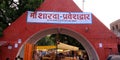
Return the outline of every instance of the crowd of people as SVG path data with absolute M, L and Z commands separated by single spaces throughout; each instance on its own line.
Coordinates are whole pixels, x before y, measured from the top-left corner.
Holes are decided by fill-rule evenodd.
M 33 54 L 33 60 L 44 60 L 44 57 L 47 57 L 45 58 L 50 60 L 51 58 L 51 60 L 56 57 L 52 57 L 55 56 L 55 52 L 53 51 L 34 51 Z
M 82 56 L 83 55 L 78 55 L 78 53 L 74 51 L 64 52 L 57 52 L 56 50 L 44 51 L 38 51 L 40 50 L 36 51 L 38 50 L 34 51 L 33 56 L 33 60 L 68 60 L 66 59 L 70 60 L 68 59 L 73 60 L 89 60 L 87 55 L 86 54 Z

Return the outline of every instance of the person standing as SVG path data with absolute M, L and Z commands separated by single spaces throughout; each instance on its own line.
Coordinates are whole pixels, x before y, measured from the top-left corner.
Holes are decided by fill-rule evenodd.
M 24 59 L 19 56 L 14 59 L 16 60 L 22 60 Z
M 10 60 L 10 58 L 6 58 L 6 60 Z

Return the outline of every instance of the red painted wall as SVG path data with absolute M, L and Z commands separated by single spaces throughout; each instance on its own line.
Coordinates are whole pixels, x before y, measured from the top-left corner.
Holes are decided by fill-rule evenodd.
M 11 25 L 5 29 L 4 34 L 4 36 L 0 38 L 0 41 L 6 41 L 12 45 L 14 45 L 14 42 L 15 44 L 20 37 L 22 39 L 22 43 L 21 44 L 20 43 L 18 48 L 14 48 L 14 46 L 11 50 L 7 49 L 7 44 L 6 44 L 1 47 L 0 48 L 1 51 L 0 54 L 1 57 L 0 58 L 1 60 L 5 60 L 7 58 L 5 57 L 10 57 L 11 60 L 13 60 L 15 57 L 19 49 L 24 42 L 31 36 L 39 31 L 41 31 L 47 28 L 52 28 L 56 27 L 67 28 L 77 32 L 81 34 L 86 37 L 89 41 L 94 47 L 98 54 L 100 58 L 100 60 L 105 60 L 107 57 L 109 53 L 109 50 L 113 48 L 112 53 L 117 53 L 117 43 L 116 36 L 107 28 L 93 15 L 92 16 L 92 20 L 93 20 L 92 24 L 77 24 L 73 25 L 69 24 L 62 24 L 58 25 L 54 24 L 42 24 L 36 23 L 38 24 L 32 23 L 27 23 L 26 20 L 27 12 L 26 12 L 24 13 L 23 14 L 23 15 L 19 17 L 16 21 L 11 24 L 13 25 Z M 72 0 L 56 0 L 50 1 L 52 0 L 47 0 L 36 10 L 45 11 L 53 11 L 70 12 L 82 12 L 75 4 Z M 99 43 L 101 42 L 103 43 L 103 47 L 101 48 L 99 48 Z M 89 29 L 87 32 L 85 31 L 86 27 Z

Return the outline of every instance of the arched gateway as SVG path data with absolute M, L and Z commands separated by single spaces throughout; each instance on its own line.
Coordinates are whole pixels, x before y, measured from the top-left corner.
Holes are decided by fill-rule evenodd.
M 57 34 L 58 32 L 57 33 L 58 29 L 59 29 L 61 34 L 65 34 L 73 37 L 79 41 L 80 43 L 81 41 L 81 43 L 85 48 L 86 49 L 89 56 L 89 60 L 96 59 L 94 60 L 99 60 L 98 54 L 96 52 L 94 48 L 88 40 L 83 36 L 77 32 L 75 31 L 71 31 L 71 29 L 61 28 L 63 27 L 60 28 L 56 28 L 46 29 L 43 31 L 38 32 L 29 38 L 27 40 L 25 43 L 37 44 L 35 43 L 39 40 L 41 40 L 39 39 L 49 34 Z M 20 50 L 20 53 L 19 51 L 18 55 L 23 56 L 24 51 L 24 47 L 23 46 Z M 73 41 L 73 43 L 74 43 L 74 42 Z
M 53 23 L 55 24 L 49 23 L 31 23 L 25 19 L 29 16 L 26 15 L 29 15 L 28 12 L 26 12 L 21 16 L 7 28 L 6 29 L 4 32 L 4 36 L 0 38 L 0 41 L 4 41 L 7 43 L 0 47 L 0 60 L 5 60 L 7 58 L 11 58 L 9 59 L 14 60 L 15 57 L 19 55 L 22 57 L 23 57 L 24 53 L 24 45 L 27 43 L 34 44 L 39 40 L 49 34 L 56 34 L 58 29 L 62 35 L 63 34 L 70 36 L 74 38 L 81 43 L 87 52 L 89 57 L 89 60 L 106 60 L 109 54 L 117 53 L 117 40 L 115 35 L 108 29 L 107 29 L 92 13 L 90 17 L 91 19 L 89 25 L 88 23 L 78 24 L 79 23 L 75 24 L 63 24 Z M 81 14 L 87 14 L 82 12 L 75 4 L 72 0 L 45 0 L 44 3 L 36 10 L 39 11 L 52 12 L 54 15 L 57 12 L 59 12 L 61 15 L 64 11 L 65 14 L 72 12 L 81 12 Z M 10 46 L 9 48 L 7 47 Z M 53 13 L 54 11 L 55 13 Z

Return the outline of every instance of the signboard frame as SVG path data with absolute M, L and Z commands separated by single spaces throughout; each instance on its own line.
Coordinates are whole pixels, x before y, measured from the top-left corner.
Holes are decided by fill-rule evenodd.
M 45 23 L 60 24 L 92 24 L 92 13 L 88 12 L 54 12 L 42 11 L 38 11 L 32 12 L 34 11 L 28 11 L 27 14 L 28 12 L 27 17 L 27 22 L 30 23 Z

